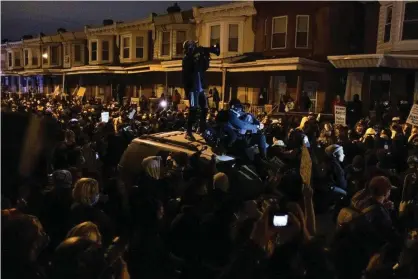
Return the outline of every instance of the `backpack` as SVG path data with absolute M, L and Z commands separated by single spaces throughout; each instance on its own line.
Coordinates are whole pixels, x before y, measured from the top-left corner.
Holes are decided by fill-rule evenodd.
M 360 211 L 355 209 L 351 207 L 346 207 L 341 209 L 338 215 L 337 220 L 337 227 L 336 236 L 340 235 L 340 238 L 343 234 L 344 235 L 350 231 L 352 231 L 356 228 L 356 223 L 359 223 L 362 216 L 373 210 L 377 207 L 376 205 L 372 205 Z

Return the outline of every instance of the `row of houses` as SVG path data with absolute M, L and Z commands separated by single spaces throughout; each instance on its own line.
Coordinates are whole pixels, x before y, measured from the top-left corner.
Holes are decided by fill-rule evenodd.
M 261 2 L 245 1 L 204 8 L 195 6 L 192 10 L 182 11 L 176 4 L 168 8 L 165 14 L 152 14 L 145 18 L 130 22 L 104 20 L 102 27 L 85 26 L 83 31 L 69 32 L 61 29 L 56 35 L 44 35 L 33 38 L 26 36 L 20 41 L 8 42 L 1 45 L 1 82 L 11 90 L 24 93 L 33 88 L 42 93 L 51 93 L 59 85 L 62 91 L 71 93 L 78 84 L 87 88 L 86 96 L 110 99 L 116 87 L 127 97 L 150 96 L 153 91 L 158 95 L 176 88 L 183 94 L 181 76 L 182 43 L 186 40 L 197 40 L 203 47 L 219 43 L 221 48 L 221 55 L 214 56 L 207 74 L 207 81 L 210 88 L 217 87 L 224 103 L 235 97 L 244 102 L 257 105 L 260 101 L 275 105 L 287 91 L 298 101 L 305 91 L 312 101 L 316 111 L 329 111 L 330 104 L 337 94 L 350 101 L 354 94 L 359 94 L 364 104 L 365 112 L 377 99 L 386 98 L 396 102 L 401 99 L 413 100 L 418 98 L 418 1 L 352 2 L 290 2 L 283 1 Z

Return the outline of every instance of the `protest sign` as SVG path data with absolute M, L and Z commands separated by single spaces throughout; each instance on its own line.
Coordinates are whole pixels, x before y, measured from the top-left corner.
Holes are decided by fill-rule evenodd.
M 128 118 L 132 120 L 136 112 L 136 110 L 134 109 L 129 113 Z
M 406 123 L 407 123 L 414 126 L 418 126 L 418 105 L 414 104 L 411 109 L 407 120 Z
M 302 152 L 300 170 L 300 174 L 302 178 L 303 183 L 306 185 L 310 185 L 312 169 L 312 163 L 310 155 L 308 150 L 306 146 L 304 145 L 302 148 Z
M 78 89 L 77 96 L 80 97 L 84 97 L 85 91 L 86 93 L 86 88 L 85 87 L 81 87 Z
M 101 121 L 107 123 L 109 120 L 109 112 L 102 112 L 101 115 Z
M 55 88 L 53 94 L 54 97 L 58 96 L 58 95 L 60 92 L 60 86 L 58 85 L 59 86 L 55 86 Z
M 341 125 L 345 126 L 346 124 L 346 107 L 342 106 L 337 106 L 336 104 L 334 113 L 335 115 L 335 125 Z

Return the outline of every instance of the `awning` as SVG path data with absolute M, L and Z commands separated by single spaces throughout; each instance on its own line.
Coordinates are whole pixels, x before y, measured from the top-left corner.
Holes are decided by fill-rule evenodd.
M 18 73 L 22 76 L 42 75 L 61 75 L 62 70 L 60 69 L 43 69 L 37 68 L 39 69 L 28 69 Z
M 381 67 L 390 68 L 417 69 L 418 69 L 418 55 L 411 55 L 389 54 L 363 54 L 365 55 L 331 56 L 327 57 L 331 64 L 336 68 L 377 68 Z
M 294 57 L 290 58 L 264 59 L 250 62 L 238 63 L 230 63 L 222 65 L 227 69 L 228 72 L 249 72 L 272 71 L 289 71 L 300 70 L 316 72 L 324 72 L 328 66 L 327 64 L 304 58 L 298 57 Z
M 123 67 L 117 66 L 103 66 L 98 65 L 94 66 L 84 66 L 74 67 L 66 69 L 61 69 L 61 73 L 68 75 L 85 74 L 103 74 L 108 73 L 121 74 L 125 74 L 126 72 Z

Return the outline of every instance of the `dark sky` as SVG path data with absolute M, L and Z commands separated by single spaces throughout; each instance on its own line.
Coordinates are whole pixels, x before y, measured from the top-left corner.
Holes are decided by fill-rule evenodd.
M 57 29 L 61 27 L 71 31 L 83 30 L 84 25 L 101 25 L 103 19 L 112 19 L 115 21 L 129 21 L 143 18 L 148 16 L 153 12 L 161 14 L 166 12 L 166 8 L 170 6 L 175 2 L 157 1 L 87 1 L 83 2 L 75 1 L 40 2 L 36 1 L 15 2 L 7 1 L 8 2 L 1 1 L 1 39 L 18 40 L 25 34 L 36 35 L 42 32 L 46 34 L 55 34 Z M 188 2 L 178 2 L 183 11 L 189 9 L 194 6 L 211 6 L 223 4 L 227 2 L 213 2 L 192 1 Z

